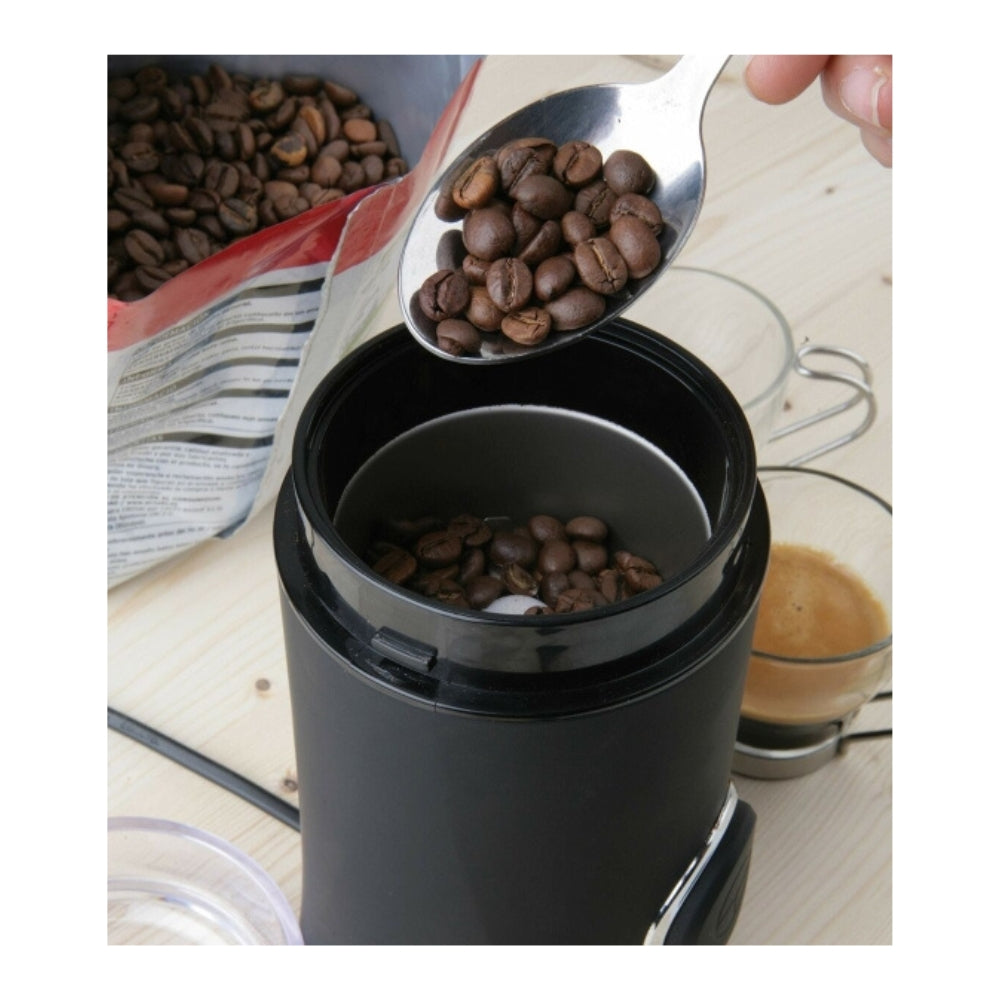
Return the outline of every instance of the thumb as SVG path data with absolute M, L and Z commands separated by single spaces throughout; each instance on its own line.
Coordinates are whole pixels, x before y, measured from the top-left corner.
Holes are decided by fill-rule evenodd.
M 870 130 L 885 138 L 892 138 L 892 57 L 888 55 L 845 56 L 839 54 L 831 59 L 823 75 L 823 92 L 826 103 L 833 111 L 864 130 Z

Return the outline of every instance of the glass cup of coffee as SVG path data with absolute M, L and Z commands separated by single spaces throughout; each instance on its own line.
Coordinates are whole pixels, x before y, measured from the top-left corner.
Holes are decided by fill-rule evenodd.
M 795 458 L 781 458 L 785 464 L 801 464 L 854 440 L 866 431 L 874 418 L 874 398 L 867 361 L 843 347 L 810 343 L 795 350 L 790 325 L 780 308 L 759 290 L 732 276 L 706 269 L 674 265 L 628 312 L 628 317 L 655 330 L 700 358 L 727 384 L 748 418 L 759 455 L 769 442 L 793 436 L 825 422 L 863 403 L 864 415 L 860 421 L 835 421 L 828 435 L 809 433 L 809 450 Z M 829 407 L 802 420 L 777 427 L 792 375 L 838 384 Z M 828 359 L 817 366 L 813 359 L 821 357 Z
M 836 756 L 845 733 L 861 708 L 881 689 L 891 670 L 892 510 L 886 501 L 856 483 L 813 468 L 764 466 L 758 472 L 772 522 L 770 560 L 762 591 L 743 701 L 734 770 L 759 777 L 789 777 L 810 772 Z

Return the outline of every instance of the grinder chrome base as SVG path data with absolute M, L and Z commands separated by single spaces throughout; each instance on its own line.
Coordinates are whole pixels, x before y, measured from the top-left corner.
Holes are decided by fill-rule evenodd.
M 728 940 L 738 915 L 747 880 L 755 815 L 751 807 L 740 799 L 731 782 L 726 800 L 701 852 L 692 861 L 661 907 L 644 940 L 644 945 L 689 944 L 723 944 Z

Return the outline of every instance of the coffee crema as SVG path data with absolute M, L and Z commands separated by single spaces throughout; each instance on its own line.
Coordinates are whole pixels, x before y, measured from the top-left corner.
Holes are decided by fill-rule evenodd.
M 863 579 L 825 552 L 799 545 L 774 544 L 762 590 L 742 711 L 745 716 L 788 725 L 844 718 L 863 704 L 877 688 L 888 661 L 888 650 L 869 651 L 891 634 L 888 613 Z M 783 657 L 801 662 L 788 663 L 773 657 Z
M 861 578 L 836 562 L 829 554 L 803 546 L 779 544 L 773 546 L 761 596 L 760 609 L 753 642 L 753 649 L 786 657 L 810 659 L 838 656 L 864 650 L 889 634 L 887 613 Z

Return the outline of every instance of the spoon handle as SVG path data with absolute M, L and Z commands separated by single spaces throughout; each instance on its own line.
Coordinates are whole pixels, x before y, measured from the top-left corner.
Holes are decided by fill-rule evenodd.
M 689 111 L 695 122 L 699 122 L 709 93 L 729 59 L 730 55 L 685 55 L 665 74 L 651 82 L 649 86 L 657 92 L 657 96 L 672 113 Z

